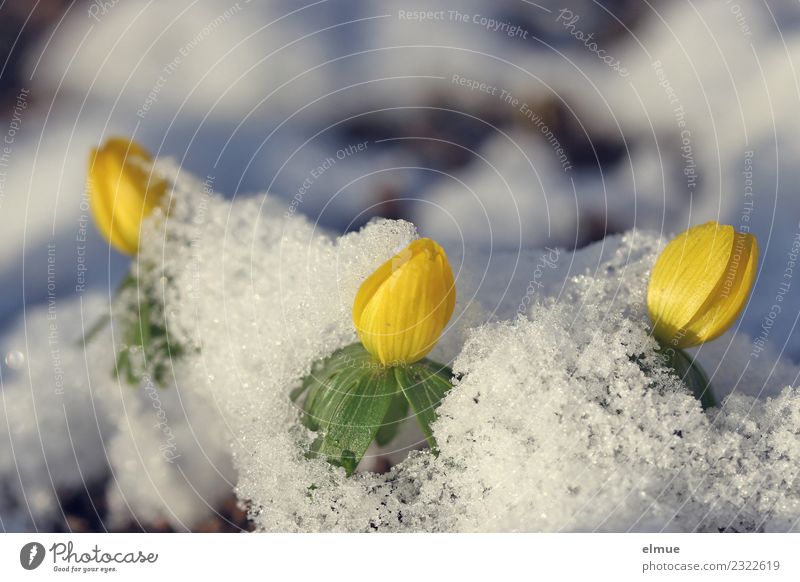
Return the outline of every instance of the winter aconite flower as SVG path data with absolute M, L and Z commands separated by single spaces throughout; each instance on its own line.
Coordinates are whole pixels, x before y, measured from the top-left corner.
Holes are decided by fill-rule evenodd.
M 736 232 L 733 227 L 712 221 L 684 231 L 668 244 L 657 260 L 651 275 L 647 297 L 648 310 L 654 325 L 654 335 L 661 343 L 680 348 L 691 347 L 713 339 L 725 332 L 737 318 L 747 301 L 754 281 L 758 259 L 758 243 L 753 235 Z
M 98 228 L 109 242 L 121 252 L 132 255 L 138 252 L 141 221 L 160 203 L 168 187 L 164 180 L 150 173 L 148 168 L 153 158 L 146 150 L 133 140 L 115 137 L 108 140 L 102 147 L 93 149 L 89 159 L 89 193 L 92 212 Z
M 446 255 L 442 248 L 431 239 L 423 238 L 414 241 L 403 250 L 382 265 L 364 281 L 357 293 L 353 309 L 353 320 L 361 342 L 369 353 L 385 365 L 406 364 L 414 362 L 422 358 L 433 348 L 453 313 L 456 295 L 453 274 Z

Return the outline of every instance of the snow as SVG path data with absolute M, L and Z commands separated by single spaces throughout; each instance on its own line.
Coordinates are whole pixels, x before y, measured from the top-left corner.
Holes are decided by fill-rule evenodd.
M 781 361 L 781 373 L 769 379 L 761 367 L 743 387 L 732 369 L 713 378 L 718 396 L 734 393 L 720 409 L 706 415 L 679 382 L 659 366 L 647 329 L 644 301 L 647 277 L 659 245 L 657 237 L 634 233 L 610 239 L 573 255 L 563 252 L 546 256 L 554 266 L 545 266 L 538 250 L 519 260 L 534 270 L 513 272 L 517 256 L 501 253 L 488 259 L 472 248 L 456 260 L 460 298 L 453 324 L 435 356 L 445 362 L 455 356 L 454 370 L 464 376 L 444 402 L 434 432 L 442 451 L 437 459 L 428 452 L 417 453 L 385 475 L 363 473 L 353 480 L 322 462 L 303 459 L 301 446 L 307 439 L 285 394 L 308 370 L 309 363 L 354 340 L 348 309 L 358 280 L 408 240 L 412 233 L 406 223 L 380 222 L 334 241 L 295 217 L 286 222 L 268 198 L 260 214 L 258 232 L 247 229 L 247 246 L 258 259 L 259 269 L 202 259 L 225 269 L 215 273 L 216 293 L 203 292 L 203 306 L 191 311 L 191 321 L 212 324 L 225 304 L 227 318 L 216 333 L 202 333 L 206 340 L 236 330 L 236 345 L 229 341 L 224 351 L 205 345 L 203 359 L 216 378 L 237 378 L 228 387 L 218 381 L 213 388 L 216 398 L 234 404 L 229 422 L 241 437 L 234 446 L 240 498 L 247 500 L 259 529 L 271 531 L 430 531 L 745 530 L 785 530 L 797 527 L 799 490 L 787 486 L 796 476 L 797 391 L 784 388 L 798 368 Z M 519 320 L 498 319 L 491 312 L 510 314 L 516 310 L 537 264 L 549 288 Z M 735 341 L 718 340 L 732 360 L 746 359 L 752 344 L 738 335 Z M 484 271 L 513 274 L 505 286 L 470 287 Z M 226 226 L 233 237 L 240 234 L 238 211 L 232 210 Z M 648 378 L 631 358 L 642 353 L 654 372 Z M 229 273 L 250 283 L 221 288 Z M 704 346 L 700 351 L 705 366 L 714 361 Z M 776 453 L 786 460 L 782 470 L 773 465 Z M 254 305 L 277 305 L 280 309 L 253 309 Z M 252 361 L 258 362 L 255 375 L 247 376 Z M 242 324 L 251 317 L 257 332 Z M 745 388 L 760 400 L 741 394 Z
M 21 366 L 10 367 L 6 362 L 1 371 L 3 388 L 0 394 L 3 409 L 0 415 L 0 471 L 2 478 L 0 501 L 0 518 L 5 530 L 29 531 L 34 528 L 47 529 L 61 512 L 56 494 L 60 492 L 71 493 L 82 491 L 83 486 L 102 477 L 107 467 L 103 454 L 103 439 L 108 433 L 109 427 L 102 416 L 95 416 L 91 380 L 95 373 L 88 371 L 84 354 L 73 346 L 80 336 L 78 332 L 84 305 L 75 302 L 63 307 L 54 301 L 52 306 L 31 310 L 2 341 L 2 354 L 18 353 Z M 87 315 L 97 313 L 102 300 L 95 297 L 84 302 Z

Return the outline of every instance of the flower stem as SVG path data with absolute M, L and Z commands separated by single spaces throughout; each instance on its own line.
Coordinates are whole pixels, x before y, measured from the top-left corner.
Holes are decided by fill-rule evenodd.
M 681 349 L 670 346 L 661 343 L 662 351 L 666 358 L 668 366 L 673 369 L 678 376 L 687 386 L 701 403 L 702 408 L 705 410 L 716 406 L 717 402 L 714 396 L 711 383 L 705 372 L 697 361 Z
M 92 341 L 97 334 L 104 329 L 111 319 L 111 306 L 123 291 L 136 283 L 136 277 L 129 273 L 122 281 L 115 291 L 112 297 L 110 306 L 108 311 L 95 321 L 92 325 L 81 337 L 76 343 L 77 347 L 85 346 Z

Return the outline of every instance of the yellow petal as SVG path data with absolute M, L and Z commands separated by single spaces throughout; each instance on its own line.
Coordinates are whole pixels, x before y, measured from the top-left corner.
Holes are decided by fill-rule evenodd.
M 720 336 L 735 322 L 747 301 L 755 279 L 758 259 L 758 246 L 754 235 L 737 233 L 728 267 L 722 280 L 709 299 L 709 304 L 688 324 L 687 329 L 700 342 L 710 341 Z
M 690 347 L 719 336 L 734 322 L 746 302 L 754 279 L 758 253 L 755 238 L 751 235 L 737 234 L 733 228 L 713 221 L 689 229 L 670 242 L 658 258 L 650 279 L 647 298 L 649 314 L 654 324 L 654 335 L 662 342 L 680 348 Z
M 443 249 L 431 239 L 418 239 L 378 268 L 361 286 L 354 301 L 353 319 L 358 335 L 366 349 L 381 362 L 388 365 L 414 362 L 425 356 L 435 345 L 453 313 L 455 302 L 455 286 L 451 268 Z
M 166 181 L 151 174 L 147 168 L 153 159 L 147 151 L 134 141 L 122 138 L 110 138 L 101 148 L 92 150 L 89 160 L 89 191 L 92 213 L 99 230 L 114 247 L 126 254 L 135 254 L 138 250 L 141 221 L 159 205 L 167 189 Z

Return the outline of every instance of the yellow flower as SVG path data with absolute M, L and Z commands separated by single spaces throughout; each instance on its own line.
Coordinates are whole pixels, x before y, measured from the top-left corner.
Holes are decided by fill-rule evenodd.
M 152 156 L 135 141 L 124 138 L 115 137 L 109 139 L 102 147 L 93 149 L 88 162 L 89 192 L 92 213 L 99 230 L 112 245 L 125 254 L 133 255 L 138 252 L 140 224 L 144 217 L 148 216 L 161 201 L 167 189 L 166 181 L 150 173 L 148 167 L 152 161 Z
M 711 221 L 683 232 L 668 244 L 657 260 L 650 278 L 647 296 L 648 310 L 654 325 L 654 336 L 664 344 L 679 348 L 691 347 L 713 339 L 725 332 L 738 317 L 748 299 L 755 277 L 758 260 L 758 245 L 754 235 L 735 232 L 734 227 Z
M 353 320 L 360 339 L 367 351 L 385 365 L 412 363 L 422 358 L 434 347 L 454 310 L 456 295 L 453 274 L 444 250 L 432 239 L 424 238 L 414 241 L 403 250 L 386 262 L 364 281 L 357 293 L 353 309 Z

